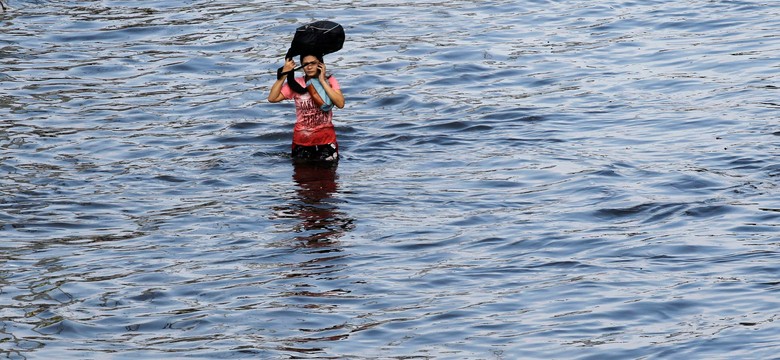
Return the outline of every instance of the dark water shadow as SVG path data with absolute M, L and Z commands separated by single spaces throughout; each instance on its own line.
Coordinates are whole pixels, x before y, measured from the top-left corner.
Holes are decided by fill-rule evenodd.
M 272 348 L 295 358 L 305 355 L 321 354 L 332 342 L 347 339 L 351 331 L 344 323 L 343 315 L 337 311 L 345 302 L 354 298 L 349 270 L 349 253 L 340 239 L 354 228 L 354 219 L 338 207 L 343 201 L 340 194 L 337 166 L 319 163 L 294 163 L 292 177 L 295 186 L 293 194 L 285 203 L 274 208 L 277 216 L 291 221 L 290 237 L 285 237 L 284 244 L 278 244 L 294 250 L 295 262 L 281 272 L 277 285 L 284 287 L 275 298 L 275 309 L 286 314 L 299 314 L 283 326 L 288 335 Z
M 287 214 L 296 218 L 298 222 L 293 228 L 296 235 L 293 239 L 297 246 L 308 247 L 319 247 L 330 246 L 347 232 L 354 228 L 354 220 L 341 211 L 338 205 L 341 200 L 338 198 L 339 188 L 338 181 L 337 164 L 310 162 L 293 162 L 293 171 L 292 178 L 296 186 L 294 198 L 284 207 Z

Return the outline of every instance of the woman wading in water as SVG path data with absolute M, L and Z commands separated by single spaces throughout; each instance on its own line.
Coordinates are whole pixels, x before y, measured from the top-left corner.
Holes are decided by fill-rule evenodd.
M 345 101 L 338 82 L 334 76 L 326 76 L 326 67 L 321 55 L 308 55 L 301 55 L 300 59 L 305 76 L 294 78 L 292 74 L 296 65 L 295 61 L 291 58 L 287 58 L 283 67 L 278 71 L 277 78 L 270 91 L 267 101 L 274 103 L 290 99 L 294 100 L 296 109 L 296 122 L 293 133 L 292 150 L 291 154 L 294 160 L 328 161 L 335 163 L 338 159 L 338 147 L 335 130 L 332 121 L 332 107 L 344 108 Z

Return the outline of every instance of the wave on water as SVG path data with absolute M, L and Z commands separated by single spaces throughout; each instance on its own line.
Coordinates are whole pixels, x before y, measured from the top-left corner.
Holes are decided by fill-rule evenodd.
M 777 353 L 778 229 L 780 218 L 778 191 L 777 52 L 780 5 L 758 1 L 491 1 L 351 1 L 347 4 L 312 1 L 62 1 L 10 0 L 11 10 L 0 14 L 0 312 L 0 355 L 12 358 L 303 358 L 698 358 L 772 358 Z M 301 23 L 327 18 L 343 24 L 348 37 L 343 50 L 324 58 L 342 86 L 348 106 L 333 113 L 342 158 L 336 168 L 295 164 L 289 157 L 294 105 L 264 101 L 294 31 Z

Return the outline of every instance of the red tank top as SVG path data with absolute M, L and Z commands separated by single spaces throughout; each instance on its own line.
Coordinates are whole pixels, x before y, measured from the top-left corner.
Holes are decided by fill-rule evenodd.
M 302 94 L 295 93 L 286 82 L 282 87 L 281 92 L 286 99 L 293 99 L 296 107 L 296 122 L 293 133 L 293 143 L 302 146 L 310 146 L 336 143 L 336 135 L 332 120 L 333 115 L 332 110 L 325 112 L 320 109 L 314 102 L 308 93 Z M 340 90 L 339 82 L 332 75 L 329 79 L 330 86 L 335 90 Z M 295 80 L 305 88 L 304 77 L 300 77 Z

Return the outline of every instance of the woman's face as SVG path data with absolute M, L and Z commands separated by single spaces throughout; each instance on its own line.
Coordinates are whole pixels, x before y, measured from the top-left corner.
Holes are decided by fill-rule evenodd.
M 320 63 L 316 57 L 308 55 L 310 56 L 304 56 L 302 65 L 304 66 L 303 69 L 307 77 L 313 78 L 318 76 L 318 66 Z

